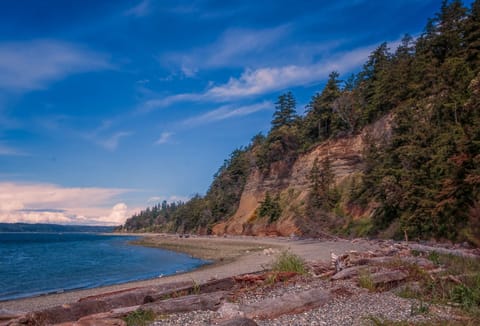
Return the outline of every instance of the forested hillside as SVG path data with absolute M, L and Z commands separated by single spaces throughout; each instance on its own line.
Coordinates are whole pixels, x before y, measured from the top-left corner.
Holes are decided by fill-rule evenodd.
M 406 35 L 397 49 L 390 49 L 388 44 L 384 43 L 371 53 L 359 74 L 341 77 L 337 72 L 332 72 L 323 90 L 313 96 L 304 115 L 298 116 L 294 95 L 290 92 L 281 95 L 276 103 L 270 131 L 266 136 L 256 135 L 248 146 L 234 151 L 219 170 L 205 196 L 197 196 L 185 203 L 162 204 L 145 210 L 129 219 L 122 229 L 129 231 L 154 231 L 210 233 L 215 225 L 232 217 L 236 212 L 249 175 L 256 172 L 263 180 L 273 173 L 280 179 L 288 179 L 292 174 L 292 168 L 299 158 L 312 153 L 326 143 L 358 136 L 363 132 L 364 147 L 359 169 L 340 182 L 331 167 L 335 158 L 326 154 L 312 163 L 308 178 L 308 195 L 296 201 L 287 198 L 288 186 L 279 182 L 276 188 L 263 186 L 264 196 L 258 199 L 258 206 L 248 220 L 269 225 L 293 216 L 302 233 L 302 222 L 311 230 L 317 228 L 319 232 L 332 232 L 350 235 L 378 235 L 392 237 L 428 238 L 464 240 L 480 245 L 480 0 L 475 0 L 469 9 L 459 1 L 444 1 L 437 15 L 428 21 L 424 33 L 415 39 Z M 379 139 L 369 135 L 364 128 L 387 116 L 392 118 L 390 136 Z

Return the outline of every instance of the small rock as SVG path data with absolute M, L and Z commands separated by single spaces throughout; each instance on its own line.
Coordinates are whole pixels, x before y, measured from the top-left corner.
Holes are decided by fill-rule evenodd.
M 239 305 L 227 302 L 224 302 L 220 308 L 219 307 L 218 314 L 220 315 L 220 319 L 229 319 L 241 317 L 244 317 L 244 312 L 240 310 L 240 309 Z

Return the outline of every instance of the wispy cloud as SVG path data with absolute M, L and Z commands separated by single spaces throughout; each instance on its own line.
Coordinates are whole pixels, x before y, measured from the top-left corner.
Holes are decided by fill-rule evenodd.
M 151 9 L 151 1 L 149 0 L 143 0 L 140 2 L 135 6 L 125 11 L 125 15 L 130 16 L 139 17 L 143 17 L 149 14 Z
M 347 52 L 338 53 L 329 59 L 322 60 L 306 65 L 291 65 L 272 67 L 266 67 L 255 69 L 247 69 L 238 77 L 231 77 L 226 83 L 218 85 L 213 85 L 208 88 L 202 93 L 189 93 L 177 94 L 148 100 L 141 104 L 139 111 L 143 112 L 147 112 L 170 106 L 177 103 L 186 102 L 225 102 L 249 98 L 294 87 L 309 85 L 326 79 L 331 71 L 337 71 L 341 73 L 346 73 L 362 65 L 375 47 L 374 45 L 355 49 Z
M 273 108 L 273 103 L 269 101 L 264 101 L 264 102 L 251 105 L 242 106 L 226 105 L 220 107 L 220 108 L 213 110 L 201 115 L 184 120 L 183 124 L 188 126 L 204 124 L 236 117 L 244 116 L 252 114 L 256 112 Z
M 132 132 L 122 131 L 118 132 L 116 132 L 110 135 L 103 139 L 98 136 L 95 136 L 94 141 L 99 145 L 108 150 L 113 151 L 117 149 L 119 145 L 120 140 L 133 134 Z
M 44 222 L 51 223 L 100 224 L 117 225 L 123 223 L 130 213 L 125 203 L 118 201 L 117 196 L 132 191 L 127 189 L 103 188 L 89 188 L 63 187 L 53 184 L 31 183 L 27 184 L 7 182 L 0 182 L 0 222 L 20 222 L 35 223 Z
M 155 143 L 156 144 L 164 144 L 168 143 L 171 139 L 171 137 L 175 134 L 171 132 L 162 132 L 161 136 L 160 137 Z
M 25 156 L 29 155 L 27 153 L 23 151 L 10 146 L 4 143 L 0 142 L 0 156 Z
M 189 93 L 181 94 L 167 96 L 162 98 L 157 98 L 148 100 L 142 103 L 138 109 L 139 112 L 146 113 L 160 108 L 164 108 L 179 102 L 190 102 L 202 100 L 205 96 L 203 94 Z
M 111 151 L 115 151 L 119 147 L 121 140 L 135 134 L 131 131 L 119 130 L 114 130 L 113 126 L 118 123 L 119 117 L 113 117 L 109 120 L 105 120 L 96 128 L 87 132 L 75 132 L 74 134 L 78 137 L 82 138 L 91 142 L 107 150 Z
M 62 79 L 72 74 L 108 69 L 112 68 L 107 56 L 87 49 L 75 44 L 53 40 L 35 40 L 31 41 L 7 42 L 0 43 L 0 89 L 11 91 L 26 91 L 46 88 L 48 84 Z
M 191 77 L 195 75 L 199 69 L 207 68 L 249 66 L 254 66 L 266 61 L 266 58 L 260 58 L 261 55 L 271 49 L 272 45 L 276 43 L 286 36 L 289 32 L 289 27 L 286 25 L 265 29 L 230 29 L 226 31 L 213 43 L 207 46 L 195 49 L 189 49 L 188 52 L 174 52 L 163 55 L 160 60 L 164 65 L 176 67 L 182 71 L 186 77 Z
M 213 87 L 207 91 L 205 95 L 209 98 L 223 100 L 230 100 L 245 97 L 264 94 L 270 92 L 285 89 L 289 87 L 301 86 L 311 84 L 325 79 L 331 71 L 346 72 L 361 65 L 365 61 L 372 49 L 371 47 L 357 49 L 347 53 L 342 54 L 331 60 L 319 62 L 311 65 L 302 66 L 292 65 L 270 68 L 262 68 L 254 70 L 247 70 L 238 78 L 231 78 L 226 84 Z

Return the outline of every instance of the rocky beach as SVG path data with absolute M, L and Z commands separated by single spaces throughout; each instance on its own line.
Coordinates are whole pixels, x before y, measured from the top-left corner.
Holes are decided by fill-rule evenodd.
M 427 304 L 417 298 L 409 298 L 398 295 L 398 291 L 408 291 L 417 286 L 416 274 L 424 273 L 433 279 L 445 278 L 449 282 L 464 282 L 461 277 L 444 273 L 446 269 L 417 253 L 426 252 L 436 249 L 442 254 L 453 254 L 476 259 L 478 251 L 461 248 L 432 247 L 413 243 L 400 243 L 391 241 L 347 240 L 336 239 L 332 240 L 246 237 L 182 237 L 170 235 L 154 235 L 148 234 L 138 241 L 139 245 L 154 246 L 184 252 L 199 258 L 212 260 L 213 263 L 191 272 L 144 281 L 80 291 L 75 291 L 0 303 L 0 325 L 44 325 L 51 324 L 74 325 L 124 325 L 125 318 L 140 311 L 154 311 L 154 318 L 146 324 L 157 325 L 238 325 L 232 322 L 245 322 L 246 318 L 259 325 L 357 325 L 372 324 L 379 320 L 413 323 L 434 323 L 444 320 L 452 320 L 456 322 L 468 322 L 470 317 L 465 317 L 455 305 Z M 272 272 L 272 264 L 284 251 L 301 258 L 305 263 L 307 273 Z

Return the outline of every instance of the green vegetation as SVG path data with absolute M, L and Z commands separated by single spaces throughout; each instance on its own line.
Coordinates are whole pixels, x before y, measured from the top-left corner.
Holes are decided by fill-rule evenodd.
M 413 316 L 422 314 L 426 314 L 429 312 L 430 308 L 429 304 L 427 304 L 422 301 L 421 301 L 417 304 L 418 303 L 414 303 L 412 304 L 410 314 Z
M 378 317 L 374 316 L 371 316 L 365 319 L 365 325 L 380 326 L 434 326 L 432 325 L 439 326 L 447 326 L 460 325 L 457 323 L 453 322 L 436 320 L 427 322 L 421 322 L 399 321 L 393 321 Z
M 269 223 L 272 223 L 278 220 L 281 215 L 282 211 L 280 205 L 280 195 L 278 194 L 273 198 L 271 197 L 269 192 L 267 192 L 264 201 L 260 202 L 260 205 L 258 209 L 258 215 L 261 217 L 268 217 Z
M 363 288 L 370 290 L 368 291 L 373 291 L 376 289 L 375 284 L 374 284 L 372 279 L 371 274 L 367 269 L 360 271 L 358 279 L 358 285 Z
M 298 115 L 295 99 L 291 91 L 281 95 L 276 103 L 270 131 L 266 136 L 258 134 L 247 147 L 235 150 L 214 177 L 212 184 L 205 196 L 196 196 L 186 203 L 161 204 L 132 217 L 122 229 L 129 230 L 209 233 L 215 223 L 228 219 L 236 210 L 248 176 L 254 170 L 266 178 L 274 172 L 280 178 L 288 177 L 296 159 L 322 142 L 359 133 L 366 126 L 388 115 L 393 118 L 391 135 L 380 140 L 372 134 L 367 133 L 364 138 L 367 144 L 364 155 L 364 169 L 358 173 L 347 190 L 335 189 L 330 158 L 316 161 L 310 173 L 310 194 L 297 218 L 314 231 L 313 225 L 324 231 L 355 235 L 379 235 L 398 238 L 421 239 L 439 239 L 469 242 L 480 246 L 480 102 L 480 0 L 475 0 L 468 9 L 459 0 L 443 1 L 440 11 L 428 22 L 424 32 L 416 40 L 406 34 L 398 48 L 392 52 L 385 42 L 372 52 L 360 72 L 343 80 L 337 72 L 331 73 L 323 90 L 312 97 L 304 115 Z M 269 222 L 280 220 L 291 210 L 276 204 L 281 188 L 271 190 L 261 204 L 258 215 L 268 217 Z
M 142 309 L 134 311 L 128 314 L 124 319 L 128 326 L 146 326 L 151 324 L 155 319 L 155 315 L 153 311 L 149 310 L 140 310 Z
M 305 263 L 302 258 L 288 251 L 282 251 L 278 256 L 272 264 L 271 269 L 275 272 L 294 272 L 300 274 L 306 274 L 306 268 Z
M 193 279 L 192 280 L 192 289 L 191 293 L 197 295 L 201 293 L 201 289 L 200 284 Z
M 428 273 L 420 272 L 416 266 L 410 266 L 410 281 L 416 282 L 414 286 L 408 286 L 399 291 L 398 295 L 404 297 L 417 299 L 421 302 L 428 302 L 453 305 L 458 307 L 470 318 L 477 323 L 480 323 L 480 260 L 446 255 L 434 254 L 430 254 L 426 257 L 431 260 L 436 264 L 445 270 L 433 278 Z M 417 273 L 414 269 L 417 268 Z
M 234 213 L 237 208 L 246 180 L 251 168 L 251 148 L 260 137 L 256 136 L 249 147 L 233 151 L 228 160 L 226 160 L 215 175 L 214 180 L 205 196 L 196 195 L 186 203 L 182 202 L 167 203 L 166 201 L 140 212 L 127 220 L 125 224 L 118 230 L 127 231 L 168 232 L 194 232 L 206 234 L 210 233 L 212 225 L 217 222 L 225 219 Z

